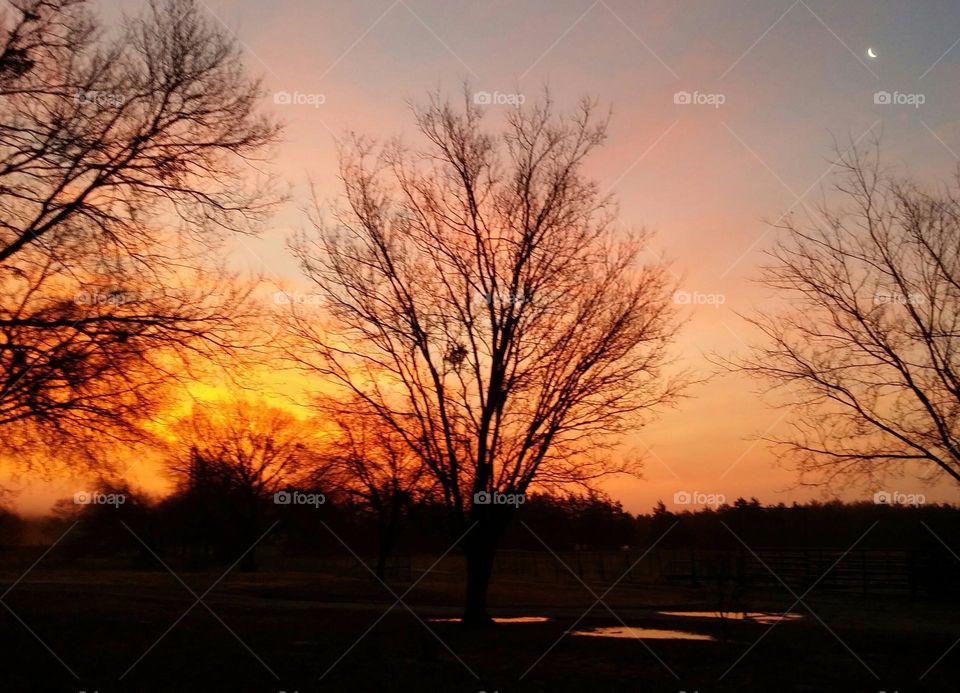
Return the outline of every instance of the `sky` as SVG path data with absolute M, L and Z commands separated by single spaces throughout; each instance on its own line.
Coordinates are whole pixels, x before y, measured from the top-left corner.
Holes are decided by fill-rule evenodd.
M 619 199 L 622 224 L 655 231 L 651 259 L 662 253 L 695 305 L 681 306 L 690 319 L 676 349 L 681 363 L 705 374 L 713 370 L 705 355 L 741 353 L 753 337 L 739 314 L 777 302 L 753 281 L 764 254 L 778 234 L 769 224 L 816 203 L 831 180 L 833 149 L 881 135 L 885 161 L 924 181 L 940 181 L 954 174 L 960 158 L 960 11 L 955 0 L 795 0 L 654 1 L 604 0 L 496 0 L 468 2 L 444 0 L 258 1 L 203 0 L 206 12 L 241 41 L 250 69 L 264 78 L 266 109 L 287 124 L 274 171 L 291 186 L 291 200 L 260 237 L 235 248 L 234 262 L 288 288 L 297 285 L 297 271 L 284 240 L 303 226 L 309 180 L 324 200 L 337 196 L 336 138 L 349 130 L 416 143 L 409 106 L 435 88 L 456 96 L 465 80 L 474 94 L 488 94 L 491 128 L 515 100 L 535 100 L 547 86 L 562 111 L 588 95 L 613 110 L 608 142 L 589 163 L 588 173 Z M 776 465 L 769 449 L 755 436 L 776 434 L 787 412 L 774 408 L 741 376 L 722 376 L 689 392 L 690 398 L 626 441 L 646 458 L 645 478 L 611 481 L 607 490 L 633 512 L 648 511 L 659 498 L 671 506 L 677 492 L 754 497 L 768 503 L 826 497 L 868 500 L 876 489 L 797 489 L 794 473 Z M 76 484 L 72 480 L 25 488 L 22 507 L 36 510 Z M 906 478 L 890 490 L 925 494 L 928 500 L 959 501 L 954 483 L 928 487 Z M 95 4 L 105 15 L 138 11 L 140 1 Z

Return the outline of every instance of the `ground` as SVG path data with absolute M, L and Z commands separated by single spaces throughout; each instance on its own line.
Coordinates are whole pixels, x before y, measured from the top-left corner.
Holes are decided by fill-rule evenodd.
M 835 595 L 806 598 L 801 620 L 771 625 L 752 621 L 730 621 L 725 640 L 718 619 L 665 616 L 660 612 L 710 609 L 710 590 L 635 584 L 610 591 L 600 606 L 589 590 L 574 580 L 558 585 L 499 580 L 490 595 L 497 617 L 542 616 L 544 622 L 501 624 L 479 632 L 445 620 L 458 615 L 459 582 L 441 573 L 429 575 L 390 610 L 397 598 L 369 576 L 289 572 L 230 573 L 217 583 L 223 571 L 177 573 L 186 585 L 164 569 L 149 571 L 44 569 L 41 565 L 13 585 L 22 570 L 3 574 L 5 610 L 0 610 L 0 641 L 5 642 L 2 691 L 272 692 L 289 691 L 551 691 L 732 691 L 954 691 L 960 664 L 960 648 L 950 649 L 960 638 L 960 605 L 921 600 Z M 582 616 L 577 629 L 618 626 L 676 629 L 714 637 L 712 641 L 615 639 L 564 634 Z M 750 595 L 750 610 L 784 610 L 796 600 L 787 591 Z M 389 581 L 399 597 L 410 581 Z M 605 585 L 590 586 L 601 596 Z

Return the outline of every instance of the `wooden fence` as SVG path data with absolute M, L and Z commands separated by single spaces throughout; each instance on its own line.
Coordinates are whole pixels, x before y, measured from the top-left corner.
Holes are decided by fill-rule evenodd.
M 579 579 L 590 583 L 609 584 L 616 580 L 623 586 L 646 584 L 668 584 L 700 587 L 724 581 L 750 588 L 783 589 L 782 582 L 799 593 L 814 585 L 817 592 L 903 595 L 960 596 L 960 560 L 945 550 L 913 550 L 798 548 L 757 548 L 750 550 L 658 549 L 645 554 L 636 550 L 610 551 L 570 551 L 566 552 L 500 551 L 494 571 L 499 579 L 514 579 L 533 582 L 576 583 Z M 398 557 L 392 566 L 396 572 L 415 575 L 430 568 L 432 559 L 418 557 Z M 460 574 L 463 570 L 462 558 L 453 554 L 430 570 L 435 574 Z

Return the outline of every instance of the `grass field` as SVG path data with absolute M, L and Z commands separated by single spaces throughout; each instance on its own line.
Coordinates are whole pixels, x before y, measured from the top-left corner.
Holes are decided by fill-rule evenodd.
M 459 613 L 460 585 L 448 575 L 429 574 L 398 603 L 387 587 L 368 577 L 297 572 L 231 573 L 218 582 L 221 572 L 172 574 L 166 571 L 48 570 L 38 567 L 17 584 L 18 572 L 2 575 L 8 590 L 0 616 L 0 637 L 5 644 L 2 691 L 411 691 L 874 691 L 954 691 L 960 664 L 960 648 L 947 651 L 960 637 L 959 608 L 922 601 L 810 596 L 797 610 L 804 618 L 772 625 L 748 620 L 730 620 L 725 637 L 716 617 L 663 616 L 663 611 L 712 610 L 708 591 L 649 585 L 616 588 L 590 609 L 607 586 L 498 581 L 490 594 L 495 617 L 541 616 L 543 622 L 500 624 L 479 632 L 445 620 Z M 578 630 L 614 626 L 676 630 L 711 636 L 714 640 L 617 639 L 564 634 L 576 622 Z M 785 590 L 750 596 L 750 611 L 783 611 L 796 600 Z M 397 596 L 403 595 L 410 582 L 389 583 Z

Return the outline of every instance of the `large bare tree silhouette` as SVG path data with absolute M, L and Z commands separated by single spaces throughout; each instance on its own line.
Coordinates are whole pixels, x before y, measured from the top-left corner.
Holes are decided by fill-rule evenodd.
M 497 544 L 513 513 L 518 498 L 532 483 L 585 484 L 630 467 L 610 454 L 611 442 L 655 407 L 675 399 L 681 381 L 664 376 L 668 345 L 675 332 L 669 278 L 661 264 L 642 264 L 646 235 L 616 232 L 616 208 L 583 173 L 583 161 L 604 139 L 606 121 L 596 119 L 594 104 L 584 101 L 571 116 L 556 115 L 548 96 L 532 107 L 508 111 L 502 135 L 488 135 L 481 126 L 482 111 L 467 95 L 462 109 L 436 95 L 414 113 L 427 148 L 412 153 L 396 142 L 379 149 L 360 136 L 342 150 L 341 167 L 346 203 L 328 224 L 318 212 L 315 231 L 293 244 L 303 270 L 325 302 L 322 317 L 293 307 L 291 325 L 300 345 L 290 353 L 300 364 L 335 382 L 388 425 L 421 460 L 435 480 L 467 558 L 465 622 L 488 623 L 486 596 Z
M 933 474 L 944 473 L 960 482 L 960 252 L 960 194 L 956 183 L 929 189 L 896 176 L 881 167 L 878 147 L 841 156 L 838 204 L 824 206 L 810 228 L 789 222 L 762 278 L 789 301 L 783 311 L 768 311 L 750 318 L 766 338 L 739 367 L 787 393 L 785 405 L 793 409 L 790 434 L 774 438 L 780 452 L 803 472 L 814 472 L 818 481 L 848 474 L 873 476 L 904 472 L 908 463 L 923 462 Z
M 55 440 L 58 444 L 120 434 L 125 423 L 149 414 L 163 383 L 181 371 L 192 353 L 225 347 L 243 312 L 244 290 L 235 288 L 228 273 L 199 271 L 211 263 L 212 251 L 227 232 L 252 230 L 276 197 L 256 181 L 254 166 L 275 138 L 278 127 L 255 113 L 261 86 L 246 76 L 237 46 L 203 16 L 191 0 L 159 1 L 112 33 L 101 28 L 82 3 L 74 0 L 17 0 L 0 17 L 0 301 L 0 438 L 8 447 Z

